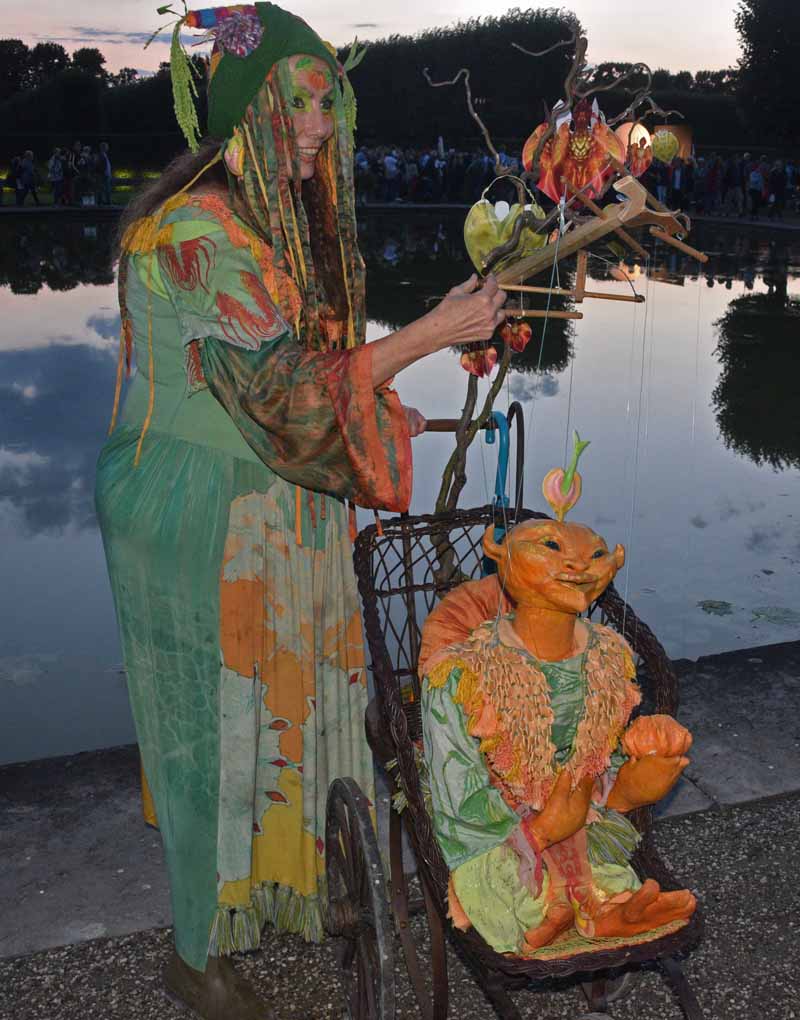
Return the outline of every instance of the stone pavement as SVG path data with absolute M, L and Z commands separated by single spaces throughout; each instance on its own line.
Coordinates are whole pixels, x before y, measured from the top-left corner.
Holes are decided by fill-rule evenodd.
M 707 915 L 707 935 L 686 966 L 709 1019 L 790 1020 L 800 1014 L 794 998 L 800 953 L 798 941 L 797 847 L 800 843 L 800 641 L 680 663 L 682 699 L 680 717 L 696 736 L 686 777 L 660 813 L 656 841 L 676 874 L 698 893 Z M 0 958 L 0 1020 L 69 1020 L 76 1016 L 120 1020 L 179 1017 L 179 1013 L 160 996 L 160 970 L 168 952 L 168 898 L 158 835 L 140 823 L 136 751 L 132 747 L 0 768 Z M 239 961 L 275 1003 L 276 1019 L 326 1020 L 343 1016 L 337 987 L 335 943 L 319 947 L 267 936 L 265 949 Z M 645 973 L 630 998 L 613 1008 L 616 1020 L 668 1020 L 681 1014 L 655 973 Z M 552 993 L 520 993 L 517 999 L 524 1016 L 552 1020 L 579 1015 L 582 1001 L 574 986 Z M 453 961 L 456 992 L 450 1015 L 486 1020 L 493 1016 L 471 978 Z M 401 963 L 397 962 L 400 991 L 397 1020 L 418 1017 Z

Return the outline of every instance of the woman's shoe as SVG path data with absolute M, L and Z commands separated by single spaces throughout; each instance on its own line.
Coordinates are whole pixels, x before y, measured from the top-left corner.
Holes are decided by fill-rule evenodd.
M 205 972 L 198 971 L 188 965 L 175 951 L 164 972 L 164 982 L 168 996 L 179 1004 L 189 1009 L 202 1020 L 274 1020 L 274 1014 L 259 997 L 249 983 L 236 973 L 230 960 L 225 957 L 209 957 Z

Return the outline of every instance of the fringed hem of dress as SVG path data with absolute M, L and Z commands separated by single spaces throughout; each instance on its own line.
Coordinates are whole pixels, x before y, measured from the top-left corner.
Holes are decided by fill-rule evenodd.
M 225 956 L 238 952 L 252 951 L 259 947 L 265 927 L 269 924 L 278 932 L 301 935 L 306 942 L 322 942 L 325 936 L 322 905 L 327 899 L 321 879 L 319 894 L 305 895 L 288 886 L 269 881 L 252 890 L 250 906 L 235 907 L 219 906 L 213 919 L 209 939 L 209 956 Z

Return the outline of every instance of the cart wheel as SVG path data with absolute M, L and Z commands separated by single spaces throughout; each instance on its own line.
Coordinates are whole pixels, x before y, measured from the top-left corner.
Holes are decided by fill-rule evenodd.
M 629 996 L 641 977 L 641 971 L 627 971 L 615 977 L 609 977 L 604 980 L 603 989 L 606 1003 L 612 1003 L 620 1001 Z M 588 1003 L 592 1005 L 592 982 L 581 983 L 583 991 Z
M 326 826 L 326 861 L 328 892 L 327 930 L 344 939 L 340 960 L 348 1015 L 351 1020 L 395 1020 L 394 959 L 386 883 L 369 811 L 368 801 L 353 778 L 335 779 L 328 792 Z

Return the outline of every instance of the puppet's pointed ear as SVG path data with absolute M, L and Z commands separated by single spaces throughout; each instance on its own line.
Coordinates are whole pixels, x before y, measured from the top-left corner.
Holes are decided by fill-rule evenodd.
M 623 546 L 619 544 L 617 544 L 612 554 L 612 557 L 616 567 L 616 570 L 620 570 L 624 566 L 625 560 L 625 550 Z
M 502 546 L 496 543 L 494 536 L 494 527 L 490 526 L 485 533 L 483 539 L 483 548 L 487 557 L 495 562 L 499 563 L 501 559 L 503 550 Z

